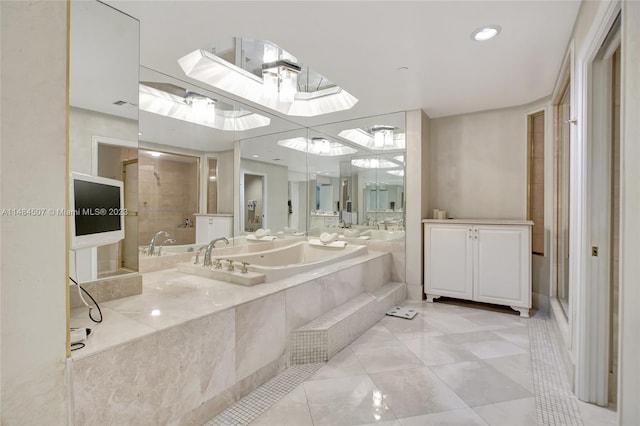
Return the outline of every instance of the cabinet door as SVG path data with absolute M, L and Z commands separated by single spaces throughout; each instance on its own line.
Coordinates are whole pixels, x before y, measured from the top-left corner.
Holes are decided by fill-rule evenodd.
M 430 296 L 445 296 L 463 299 L 472 299 L 473 293 L 472 276 L 472 259 L 473 255 L 472 240 L 472 230 L 470 226 L 460 225 L 441 225 L 425 224 L 425 260 L 424 265 L 425 293 Z
M 530 240 L 530 226 L 476 226 L 474 230 L 474 258 L 475 262 L 474 277 L 474 300 L 490 303 L 531 308 L 531 293 L 530 260 L 531 253 Z
M 195 242 L 198 244 L 206 244 L 210 242 L 213 238 L 211 236 L 212 232 L 213 222 L 212 218 L 207 216 L 196 216 L 195 228 L 196 235 Z

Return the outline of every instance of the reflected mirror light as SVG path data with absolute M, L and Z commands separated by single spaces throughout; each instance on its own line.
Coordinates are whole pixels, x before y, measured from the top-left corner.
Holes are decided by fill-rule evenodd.
M 167 83 L 142 82 L 139 86 L 139 106 L 141 110 L 180 120 L 221 130 L 230 131 L 243 131 L 269 125 L 271 120 L 267 117 L 244 109 L 237 110 L 232 106 L 200 94 L 188 91 L 181 87 Z
M 277 144 L 280 146 L 315 155 L 324 156 L 339 156 L 357 153 L 356 149 L 349 147 L 322 137 L 314 137 L 310 139 L 301 137 L 287 139 L 278 141 Z
M 364 147 L 374 150 L 401 150 L 405 149 L 405 133 L 394 133 L 394 126 L 376 125 L 371 127 L 371 133 L 361 128 L 355 128 L 342 130 L 338 136 Z
M 350 109 L 357 103 L 357 99 L 339 86 L 301 62 L 293 55 L 271 41 L 239 38 L 213 43 L 219 45 L 221 49 L 215 49 L 215 54 L 205 50 L 196 50 L 178 59 L 178 64 L 187 76 L 234 95 L 287 115 L 309 117 Z
M 359 159 L 352 159 L 351 164 L 356 167 L 370 169 L 376 169 L 393 168 L 399 166 L 395 163 L 385 159 L 373 158 L 361 158 Z

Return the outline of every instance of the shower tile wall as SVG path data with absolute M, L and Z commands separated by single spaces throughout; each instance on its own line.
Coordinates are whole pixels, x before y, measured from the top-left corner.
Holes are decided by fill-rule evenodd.
M 147 244 L 156 232 L 164 230 L 170 233 L 171 238 L 175 239 L 177 244 L 190 244 L 195 242 L 195 227 L 184 228 L 185 219 L 189 219 L 193 225 L 195 218 L 194 214 L 198 211 L 198 168 L 197 161 L 185 162 L 152 157 L 141 154 L 139 162 L 139 240 L 141 246 Z

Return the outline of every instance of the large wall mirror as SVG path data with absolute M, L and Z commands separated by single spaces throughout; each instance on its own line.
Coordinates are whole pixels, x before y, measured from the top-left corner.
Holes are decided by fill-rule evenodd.
M 70 160 L 71 170 L 125 181 L 127 216 L 125 241 L 115 245 L 76 251 L 72 257 L 71 272 L 83 282 L 144 269 L 144 260 L 156 255 L 190 252 L 217 237 L 226 236 L 233 245 L 235 238 L 261 229 L 313 236 L 325 232 L 349 232 L 362 238 L 404 241 L 404 183 L 405 123 L 404 112 L 310 127 L 306 127 L 229 98 L 190 78 L 178 79 L 139 65 L 139 22 L 99 2 L 71 2 L 71 69 Z
M 324 232 L 338 232 L 344 234 L 344 229 L 349 229 L 348 234 L 356 237 L 397 241 L 404 241 L 404 199 L 405 113 L 396 113 L 379 116 L 241 139 L 240 144 L 240 201 L 237 207 L 241 217 L 241 233 L 252 233 L 258 228 L 267 228 L 272 232 L 303 232 L 312 237 Z
M 261 168 L 259 161 L 245 164 L 239 162 L 236 155 L 238 140 L 256 138 L 266 133 L 286 131 L 299 126 L 230 99 L 192 82 L 174 78 L 141 66 L 139 92 L 140 106 L 140 128 L 139 259 L 145 271 L 150 257 L 189 253 L 216 238 L 226 237 L 231 245 L 238 243 L 234 235 L 253 231 L 264 226 L 265 216 L 273 220 L 284 215 L 276 208 L 274 187 L 278 182 L 273 171 Z M 246 195 L 246 200 L 255 200 L 251 212 L 238 210 L 237 200 Z M 264 210 L 267 205 L 274 208 L 274 212 Z M 268 196 L 272 202 L 265 205 Z
M 70 171 L 124 181 L 124 207 L 130 212 L 125 218 L 125 238 L 121 242 L 104 246 L 74 250 L 70 256 L 70 275 L 79 282 L 94 281 L 103 278 L 132 273 L 138 271 L 138 231 L 137 227 L 138 193 L 138 103 L 139 21 L 99 2 L 74 2 L 70 2 L 70 100 L 69 123 L 69 163 Z

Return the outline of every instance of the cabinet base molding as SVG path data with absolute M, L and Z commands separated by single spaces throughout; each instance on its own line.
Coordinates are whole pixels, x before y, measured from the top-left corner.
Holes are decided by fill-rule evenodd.
M 529 308 L 514 306 L 510 306 L 511 308 L 512 309 L 519 312 L 520 313 L 520 317 L 527 318 L 529 318 Z
M 426 294 L 426 302 L 431 303 L 433 303 L 435 299 L 437 299 L 441 297 L 442 296 L 436 295 L 432 295 Z

